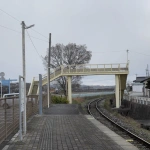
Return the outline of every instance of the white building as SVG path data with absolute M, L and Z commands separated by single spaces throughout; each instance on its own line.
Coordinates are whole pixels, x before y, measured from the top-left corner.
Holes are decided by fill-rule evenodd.
M 133 81 L 132 86 L 132 91 L 135 93 L 139 93 L 140 95 L 140 92 L 143 96 L 144 88 L 143 83 L 140 82 L 146 79 L 146 77 L 136 77 L 136 80 Z
M 148 97 L 150 98 L 150 89 L 145 88 L 147 82 L 150 81 L 150 77 L 148 77 L 141 81 L 142 85 L 143 83 L 143 96 Z
M 135 92 L 141 92 L 142 94 L 143 90 L 143 84 L 139 83 L 133 83 L 132 86 L 132 91 Z

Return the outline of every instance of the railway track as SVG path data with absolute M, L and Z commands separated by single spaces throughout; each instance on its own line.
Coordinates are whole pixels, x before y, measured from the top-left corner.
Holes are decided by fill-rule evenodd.
M 107 116 L 102 112 L 99 106 L 99 102 L 100 103 L 105 99 L 96 99 L 92 101 L 88 104 L 87 109 L 88 109 L 88 113 L 96 119 L 98 120 L 112 130 L 118 134 L 122 137 L 127 141 L 134 145 L 141 150 L 150 150 L 150 143 L 141 138 L 128 130 L 123 127 Z

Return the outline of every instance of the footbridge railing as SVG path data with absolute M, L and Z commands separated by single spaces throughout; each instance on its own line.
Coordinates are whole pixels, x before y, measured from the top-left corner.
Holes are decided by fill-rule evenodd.
M 61 73 L 62 75 L 65 74 L 81 74 L 79 73 L 83 74 L 87 74 L 87 76 L 90 72 L 90 74 L 99 73 L 97 74 L 106 73 L 106 74 L 110 73 L 114 74 L 116 72 L 120 73 L 128 71 L 128 64 L 124 63 L 120 64 L 89 64 L 73 65 L 65 65 L 65 66 L 63 65 L 59 67 L 52 71 L 54 72 L 51 73 L 52 79 L 54 75 L 55 76 L 56 76 Z

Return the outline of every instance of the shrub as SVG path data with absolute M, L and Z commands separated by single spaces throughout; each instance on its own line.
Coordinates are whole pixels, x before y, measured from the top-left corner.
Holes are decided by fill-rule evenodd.
M 52 103 L 55 104 L 68 104 L 69 102 L 66 98 L 66 97 L 53 96 L 51 97 L 52 99 Z

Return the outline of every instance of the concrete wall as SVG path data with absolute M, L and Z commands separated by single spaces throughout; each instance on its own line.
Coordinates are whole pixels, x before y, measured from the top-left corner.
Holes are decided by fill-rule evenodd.
M 145 105 L 132 102 L 131 103 L 131 110 L 129 112 L 129 116 L 134 119 L 142 120 L 146 119 L 150 119 L 150 106 L 149 105 Z M 130 101 L 124 100 L 123 99 L 122 104 L 125 105 L 126 107 L 130 107 Z

